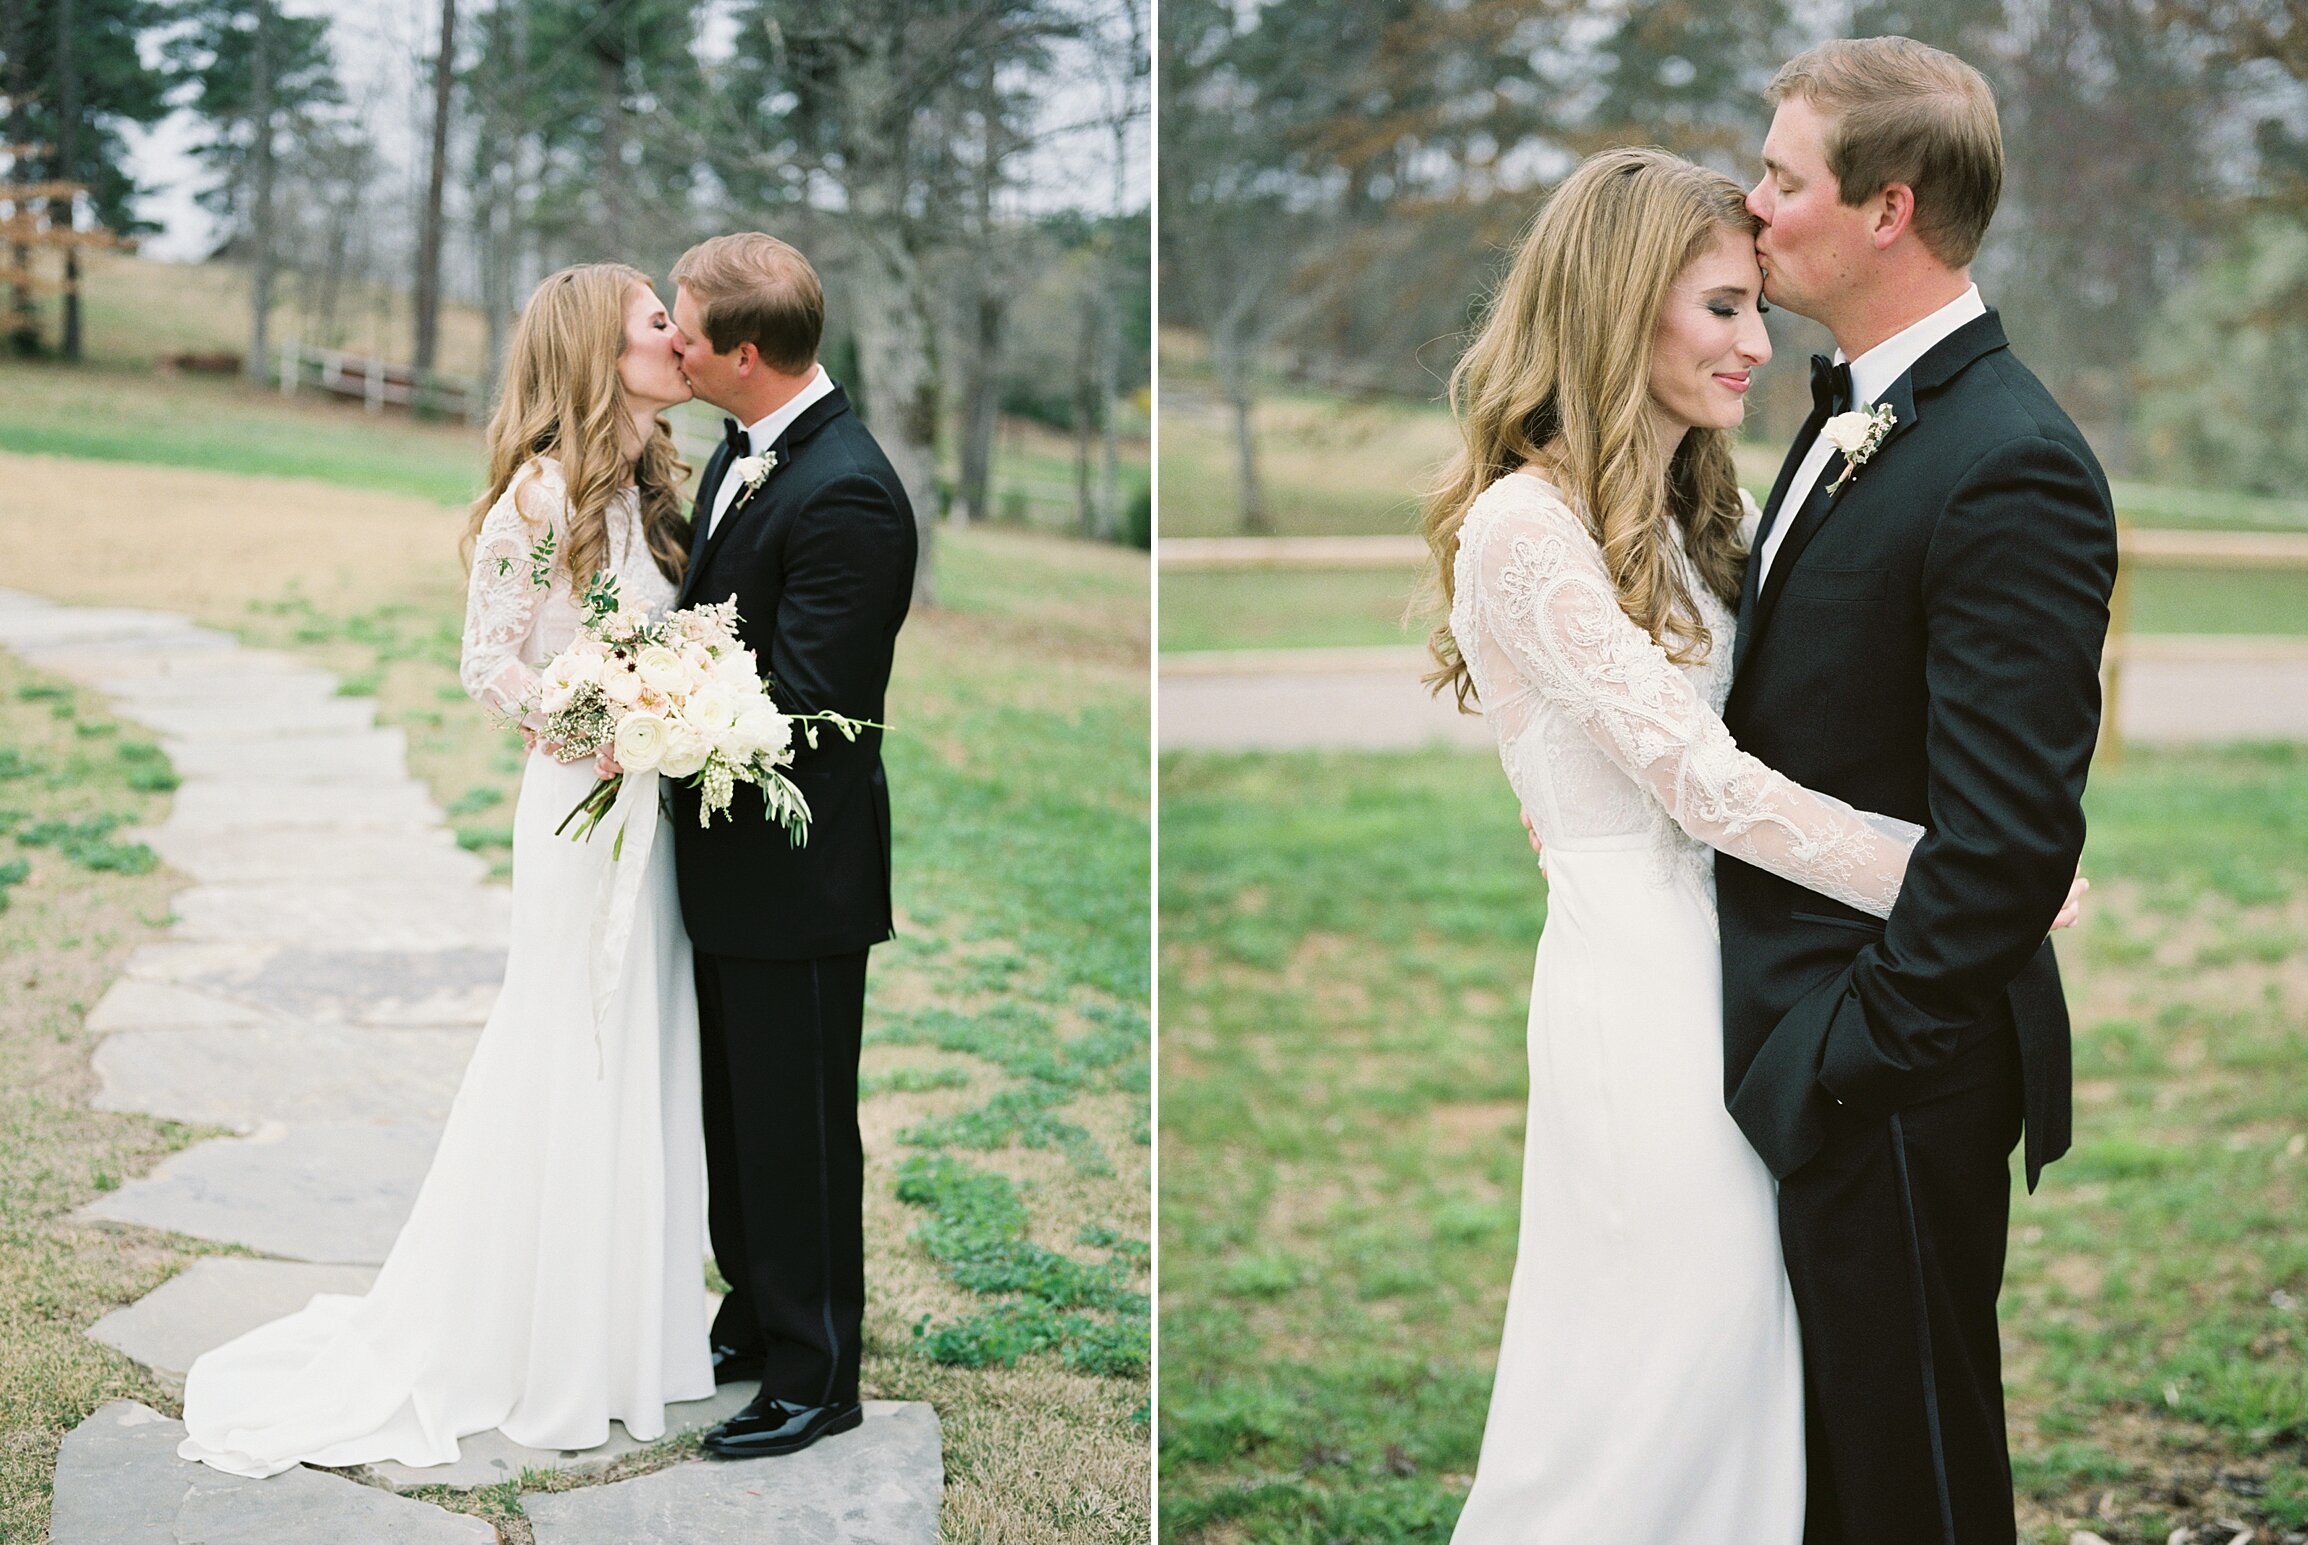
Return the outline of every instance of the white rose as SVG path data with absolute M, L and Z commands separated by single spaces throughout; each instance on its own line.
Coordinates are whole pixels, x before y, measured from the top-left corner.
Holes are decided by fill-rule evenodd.
M 765 703 L 745 710 L 736 722 L 734 733 L 748 749 L 748 758 L 764 754 L 771 763 L 781 763 L 791 751 L 792 723 L 787 716 Z
M 643 773 L 659 768 L 668 748 L 669 732 L 667 722 L 659 715 L 636 711 L 625 716 L 616 729 L 613 746 L 615 758 L 626 772 Z
M 724 690 L 735 696 L 753 696 L 759 691 L 759 680 L 752 651 L 744 649 L 733 649 L 722 654 L 712 661 L 712 680 Z
M 630 663 L 613 662 L 604 667 L 600 682 L 603 691 L 612 702 L 622 705 L 631 705 L 640 698 L 643 684 Z
M 560 712 L 570 706 L 575 694 L 575 687 L 568 682 L 548 677 L 544 684 L 540 704 L 542 711 L 550 715 Z
M 693 675 L 701 679 L 712 674 L 714 665 L 713 655 L 704 644 L 692 640 L 684 644 L 679 652 L 685 665 Z
M 657 765 L 660 772 L 671 777 L 687 777 L 702 769 L 712 749 L 707 739 L 696 730 L 686 724 L 676 721 L 668 727 L 663 754 Z
M 637 658 L 636 667 L 643 684 L 661 692 L 672 693 L 686 692 L 690 686 L 690 677 L 678 653 L 664 646 L 652 646 L 642 650 Z
M 716 739 L 736 722 L 737 710 L 729 695 L 714 684 L 708 684 L 692 695 L 685 706 L 684 719 L 693 727 L 708 737 Z
M 1824 422 L 1819 436 L 1848 458 L 1866 441 L 1875 426 L 1872 414 L 1854 411 L 1835 415 Z
M 601 680 L 604 657 L 590 652 L 573 651 L 559 658 L 555 665 L 562 678 L 572 686 Z

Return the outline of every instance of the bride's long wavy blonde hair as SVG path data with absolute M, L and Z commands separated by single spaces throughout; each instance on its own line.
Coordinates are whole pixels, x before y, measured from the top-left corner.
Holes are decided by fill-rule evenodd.
M 1704 657 L 1712 640 L 1677 566 L 1671 527 L 1678 525 L 1700 580 L 1728 605 L 1736 606 L 1745 563 L 1731 435 L 1722 430 L 1689 430 L 1670 460 L 1663 456 L 1649 408 L 1653 344 L 1665 297 L 1678 275 L 1729 229 L 1752 234 L 1760 229 L 1733 180 L 1661 150 L 1619 148 L 1587 158 L 1548 199 L 1531 226 L 1474 340 L 1452 372 L 1448 394 L 1464 443 L 1426 503 L 1422 528 L 1433 558 L 1445 618 L 1428 640 L 1437 668 L 1424 679 L 1433 691 L 1454 690 L 1461 711 L 1471 711 L 1474 683 L 1448 623 L 1459 529 L 1476 496 L 1502 476 L 1534 463 L 1561 489 L 1595 535 L 1625 613 L 1682 664 Z
M 605 513 L 628 475 L 621 441 L 630 415 L 618 364 L 625 347 L 626 309 L 633 285 L 651 286 L 648 276 L 626 264 L 592 262 L 559 270 L 542 280 L 521 313 L 511 340 L 499 400 L 488 427 L 488 490 L 473 504 L 462 548 L 468 562 L 485 515 L 525 465 L 542 454 L 558 459 L 570 501 L 567 536 L 561 558 L 579 591 L 610 559 Z M 644 539 L 661 573 L 678 584 L 685 568 L 688 534 L 679 496 L 689 468 L 678 456 L 668 423 L 659 416 L 632 470 L 640 501 Z

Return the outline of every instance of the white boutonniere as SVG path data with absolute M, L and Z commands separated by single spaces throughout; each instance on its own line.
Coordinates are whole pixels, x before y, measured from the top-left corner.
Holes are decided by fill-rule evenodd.
M 734 502 L 740 502 L 752 496 L 768 478 L 778 465 L 776 452 L 770 451 L 758 456 L 745 456 L 731 463 L 728 474 L 739 479 L 740 490 Z
M 1834 497 L 1881 445 L 1897 421 L 1894 409 L 1887 403 L 1877 405 L 1869 412 L 1851 411 L 1830 417 L 1821 428 L 1820 436 L 1844 455 L 1845 467 L 1827 491 L 1828 498 Z

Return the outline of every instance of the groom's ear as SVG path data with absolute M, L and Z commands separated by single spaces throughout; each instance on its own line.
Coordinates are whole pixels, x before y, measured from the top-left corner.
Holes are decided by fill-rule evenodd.
M 1895 182 L 1886 185 L 1871 199 L 1871 240 L 1877 251 L 1887 250 L 1914 226 L 1915 198 L 1911 185 Z
M 749 376 L 762 368 L 762 359 L 758 346 L 749 340 L 739 342 L 728 356 L 736 372 L 741 378 Z

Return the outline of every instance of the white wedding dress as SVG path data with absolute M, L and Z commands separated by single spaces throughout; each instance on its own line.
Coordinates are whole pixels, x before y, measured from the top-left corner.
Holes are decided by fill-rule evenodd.
M 495 1428 L 529 1448 L 575 1451 L 604 1443 L 613 1417 L 644 1441 L 664 1434 L 664 1404 L 710 1397 L 697 1026 L 689 944 L 678 911 L 671 844 L 648 777 L 647 799 L 628 800 L 622 859 L 611 861 L 614 815 L 583 843 L 553 832 L 597 778 L 590 762 L 568 767 L 532 753 L 515 809 L 511 939 L 503 989 L 480 1037 L 412 1212 L 367 1296 L 326 1295 L 199 1358 L 186 1378 L 182 1455 L 243 1476 L 269 1476 L 297 1464 L 454 1463 L 462 1436 Z M 566 494 L 557 464 L 539 459 L 487 513 L 474 553 L 460 677 L 482 703 L 517 718 L 543 664 L 574 638 L 581 613 L 558 563 L 547 587 L 532 580 L 532 550 L 549 529 L 566 552 Z M 675 595 L 642 543 L 638 502 L 629 490 L 609 510 L 610 557 L 625 603 L 661 610 Z M 604 927 L 621 869 L 628 881 L 629 937 Z
M 1685 563 L 1686 580 L 1714 640 L 1705 661 L 1680 668 L 1621 609 L 1595 540 L 1552 485 L 1517 472 L 1480 494 L 1460 530 L 1450 625 L 1497 738 L 1506 775 L 1544 843 L 1549 906 L 1537 953 L 1528 1029 L 1530 1091 L 1518 1253 L 1478 1472 L 1453 1538 L 1457 1545 L 1577 1545 L 1608 1539 L 1655 1545 L 1797 1545 L 1803 1533 L 1805 1466 L 1799 1331 L 1779 1249 L 1774 1181 L 1726 1112 L 1711 845 L 1877 916 L 1889 915 L 1917 829 L 1805 791 L 1738 750 L 1718 716 L 1728 692 L 1734 620 Z

